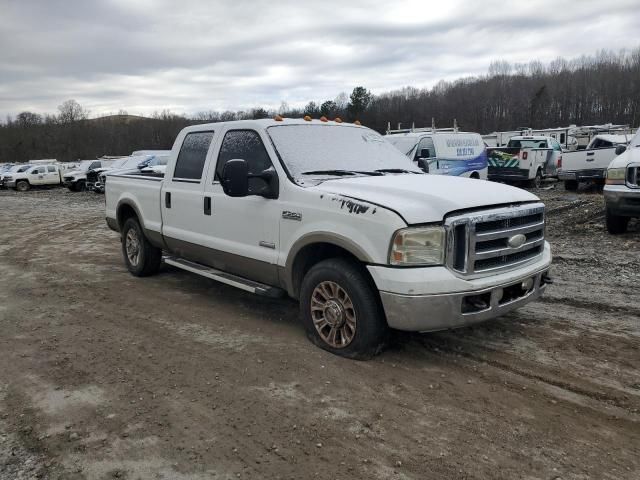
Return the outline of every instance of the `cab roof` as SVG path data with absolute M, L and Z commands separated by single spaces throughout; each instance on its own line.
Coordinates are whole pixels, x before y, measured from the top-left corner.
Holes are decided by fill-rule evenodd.
M 237 128 L 265 129 L 272 126 L 295 125 L 326 125 L 363 128 L 365 127 L 356 123 L 351 123 L 342 121 L 330 120 L 325 121 L 317 119 L 306 120 L 302 118 L 282 118 L 280 121 L 273 118 L 268 119 L 240 120 L 200 124 L 187 127 L 184 130 L 188 132 L 208 130 L 214 130 L 228 127 Z

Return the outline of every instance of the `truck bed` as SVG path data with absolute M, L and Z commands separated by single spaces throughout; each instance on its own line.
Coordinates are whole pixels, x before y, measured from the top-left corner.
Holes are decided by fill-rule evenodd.
M 162 229 L 161 196 L 163 180 L 162 176 L 151 174 L 114 174 L 108 175 L 105 187 L 106 217 L 117 218 L 118 207 L 124 200 L 132 200 L 139 210 L 138 217 L 143 223 L 142 227 L 146 229 L 161 233 Z
M 579 181 L 583 180 L 602 179 L 608 166 L 616 156 L 615 151 L 615 146 L 610 148 L 605 148 L 582 150 L 564 153 L 562 159 L 562 167 L 559 171 L 558 176 L 560 180 L 575 180 Z

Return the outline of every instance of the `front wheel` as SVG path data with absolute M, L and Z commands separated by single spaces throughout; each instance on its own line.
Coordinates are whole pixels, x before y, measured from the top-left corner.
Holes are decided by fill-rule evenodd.
M 15 187 L 17 191 L 24 192 L 28 191 L 30 188 L 30 183 L 24 180 L 21 180 L 16 183 L 16 187 Z
M 335 258 L 322 261 L 312 267 L 303 279 L 300 292 L 300 304 L 302 321 L 309 338 L 317 346 L 337 355 L 357 359 L 368 359 L 380 352 L 386 343 L 388 332 L 388 328 L 376 290 L 357 263 L 341 258 Z
M 613 214 L 608 208 L 605 213 L 606 219 L 606 223 L 607 231 L 611 234 L 621 234 L 626 232 L 629 220 L 629 217 L 626 217 Z
M 130 218 L 125 221 L 122 232 L 122 247 L 125 263 L 129 272 L 136 276 L 140 277 L 153 275 L 159 271 L 162 255 L 162 250 L 150 244 L 143 232 L 136 218 Z

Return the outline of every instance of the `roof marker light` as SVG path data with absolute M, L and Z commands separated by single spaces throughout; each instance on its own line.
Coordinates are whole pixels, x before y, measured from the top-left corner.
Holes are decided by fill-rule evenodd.
M 305 121 L 310 121 L 312 120 L 311 116 L 307 115 L 305 115 L 304 118 Z
M 357 120 L 353 123 L 356 125 L 360 126 L 362 125 L 360 121 L 358 120 Z
M 334 121 L 337 123 L 341 123 L 343 122 L 341 118 L 340 117 L 336 117 Z
M 328 119 L 324 116 L 323 115 L 320 119 L 320 121 L 324 122 L 328 122 Z
M 274 118 L 275 121 L 282 121 L 285 119 L 280 115 L 276 115 Z

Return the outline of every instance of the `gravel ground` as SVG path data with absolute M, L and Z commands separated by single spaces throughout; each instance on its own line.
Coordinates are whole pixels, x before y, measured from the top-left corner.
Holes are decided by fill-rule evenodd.
M 538 192 L 548 207 L 548 235 L 555 257 L 552 273 L 556 280 L 544 298 L 500 319 L 470 328 L 433 334 L 397 334 L 389 350 L 370 362 L 354 362 L 333 356 L 309 344 L 297 319 L 297 305 L 289 300 L 264 299 L 166 266 L 158 276 L 139 280 L 128 274 L 122 261 L 117 235 L 105 228 L 102 196 L 63 190 L 0 193 L 0 479 L 120 479 L 353 478 L 392 479 L 455 478 L 480 479 L 640 479 L 640 225 L 634 221 L 628 234 L 612 237 L 604 231 L 602 195 L 593 191 L 570 193 L 555 185 Z

